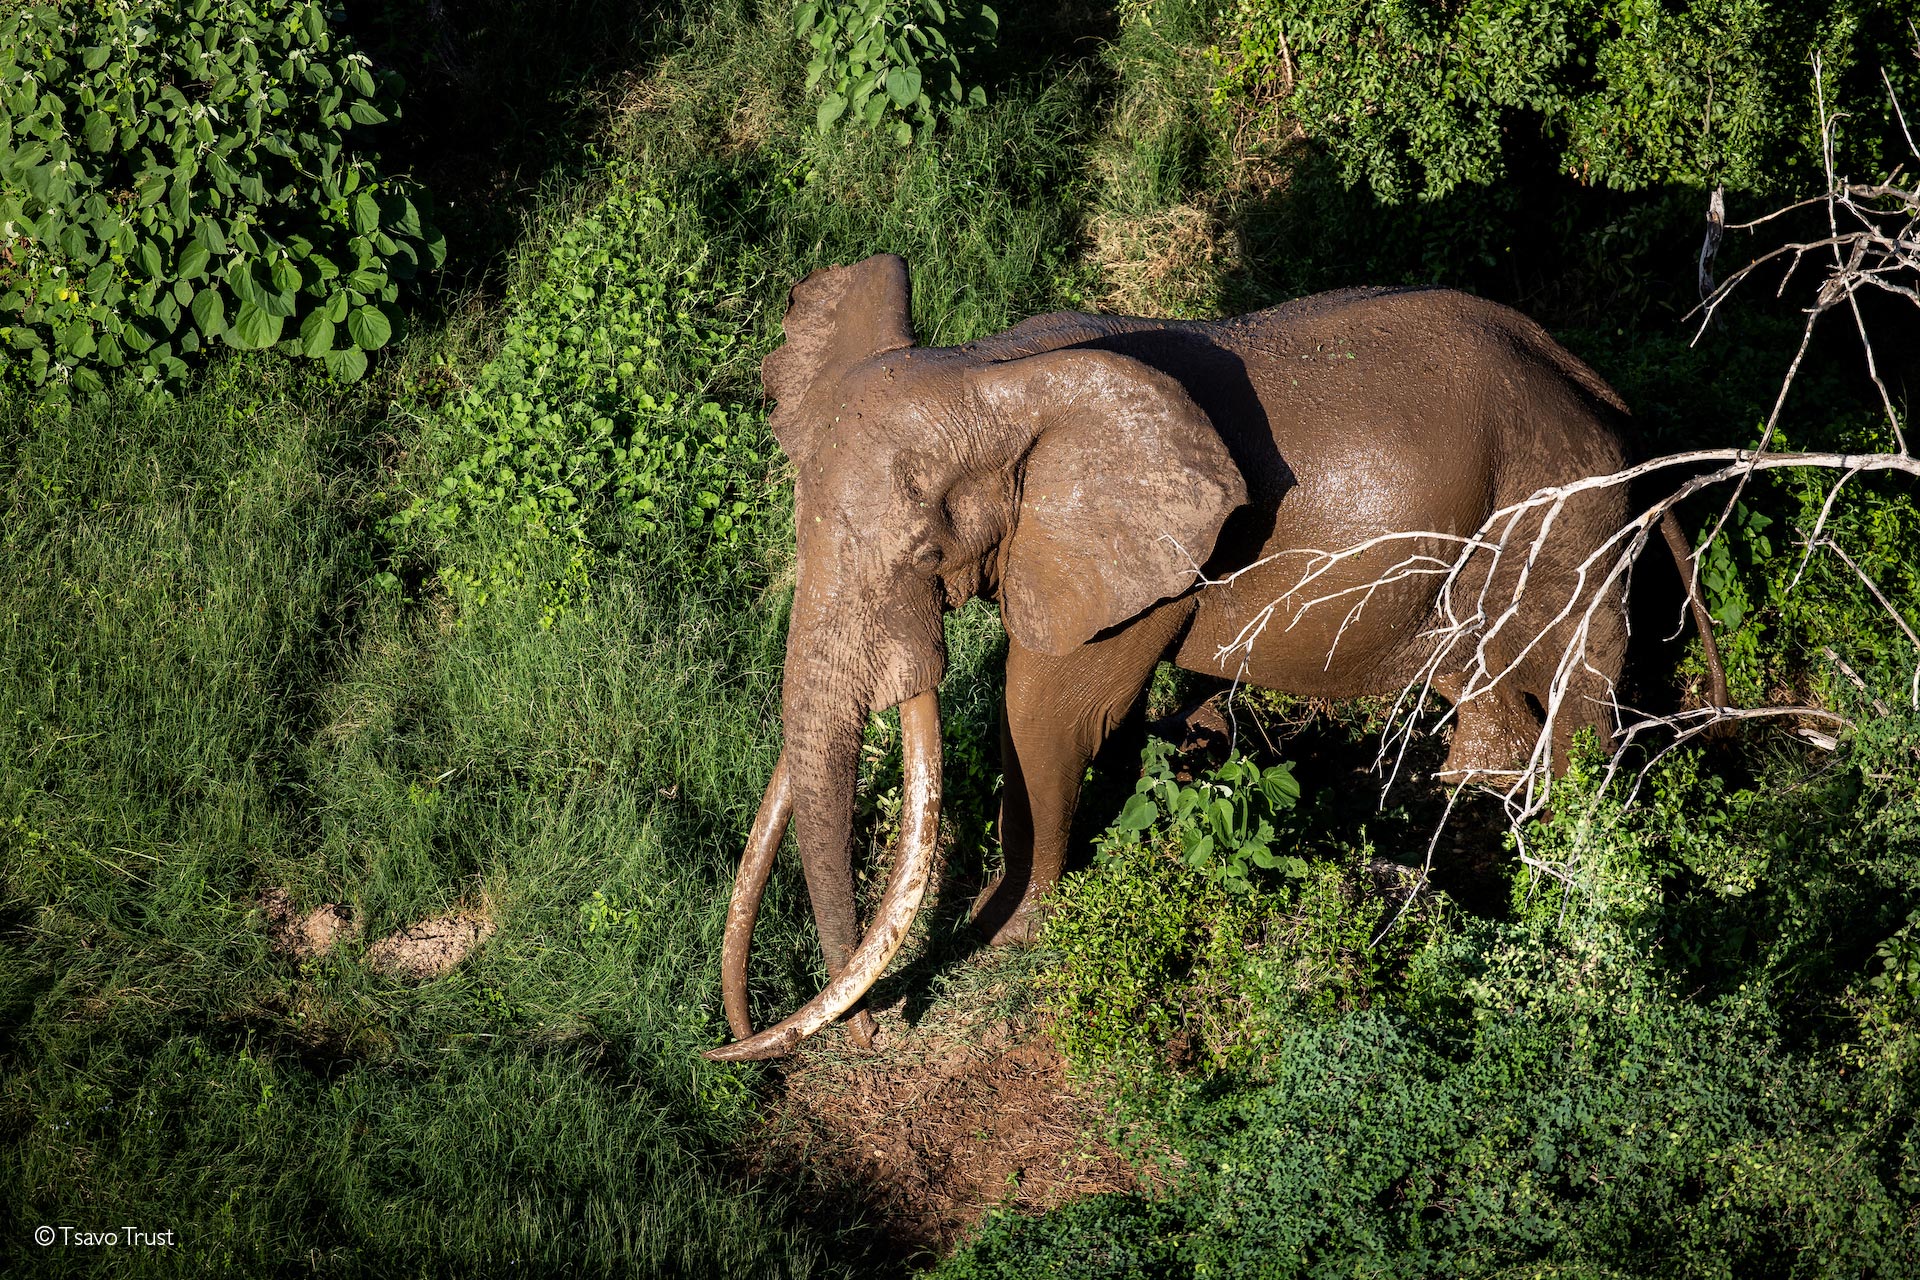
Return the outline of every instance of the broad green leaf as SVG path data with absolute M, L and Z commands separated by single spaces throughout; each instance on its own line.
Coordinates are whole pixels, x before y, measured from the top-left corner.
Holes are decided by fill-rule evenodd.
M 894 139 L 897 144 L 903 147 L 910 145 L 913 139 L 912 125 L 908 121 L 902 120 L 896 123 L 894 131 Z
M 272 346 L 280 340 L 284 319 L 250 303 L 243 303 L 239 313 L 226 335 L 228 343 L 243 349 L 256 350 Z
M 87 116 L 82 132 L 83 140 L 90 150 L 97 152 L 105 151 L 111 146 L 114 139 L 114 132 L 111 122 L 104 112 L 95 110 Z
M 916 70 L 910 74 L 898 66 L 886 72 L 885 85 L 888 95 L 897 106 L 904 108 L 911 104 L 918 93 L 919 83 L 919 74 Z
M 44 204 L 53 204 L 64 195 L 65 187 L 52 165 L 41 165 L 27 168 L 20 172 L 20 179 L 30 193 Z
M 387 318 L 376 306 L 363 306 L 350 312 L 347 318 L 347 329 L 355 344 L 365 350 L 375 350 L 385 345 L 391 336 L 391 325 Z
M 180 256 L 178 274 L 184 280 L 196 280 L 204 274 L 211 256 L 205 244 L 196 239 L 187 243 Z
M 1114 828 L 1125 831 L 1141 831 L 1153 825 L 1159 819 L 1159 809 L 1150 796 L 1143 793 L 1136 793 L 1130 797 L 1113 823 Z
M 63 229 L 58 237 L 58 244 L 68 258 L 76 260 L 87 257 L 88 245 L 88 237 L 85 228 L 78 224 L 69 224 Z
M 262 290 L 254 272 L 252 259 L 237 258 L 230 262 L 224 274 L 226 282 L 233 291 L 238 302 L 259 307 L 263 305 Z
M 414 239 L 420 238 L 422 234 L 422 221 L 418 210 L 410 199 L 396 193 L 388 197 L 383 220 L 386 226 L 398 235 Z
M 354 382 L 363 376 L 368 366 L 367 356 L 359 348 L 349 348 L 328 352 L 323 358 L 328 371 L 335 377 L 345 382 Z
M 369 103 L 363 100 L 354 102 L 349 109 L 349 113 L 353 120 L 363 125 L 375 125 L 386 121 L 387 116 Z
M 325 19 L 318 3 L 310 3 L 305 6 L 302 16 L 306 32 L 311 41 L 318 42 L 324 38 L 327 30 Z
M 149 278 L 157 279 L 162 275 L 163 267 L 159 245 L 154 240 L 142 240 L 138 252 L 138 262 L 141 269 Z
M 1269 805 L 1276 810 L 1292 808 L 1301 796 L 1301 787 L 1292 772 L 1290 765 L 1282 764 L 1266 769 L 1261 775 L 1260 788 Z
M 301 325 L 300 336 L 303 353 L 310 358 L 320 357 L 332 349 L 336 327 L 322 310 L 315 310 L 308 315 Z
M 281 291 L 268 285 L 262 285 L 256 280 L 256 288 L 254 292 L 254 302 L 261 309 L 283 320 L 291 317 L 297 308 L 297 297 L 294 293 Z
M 359 235 L 369 235 L 379 228 L 380 214 L 378 203 L 370 191 L 363 191 L 355 196 L 352 206 L 354 229 Z
M 109 46 L 91 46 L 82 53 L 82 65 L 89 71 L 99 70 L 106 64 L 112 54 Z
M 271 269 L 271 278 L 274 288 L 283 294 L 290 295 L 298 292 L 303 283 L 301 273 L 291 260 L 283 257 L 274 260 Z
M 819 106 L 816 116 L 816 121 L 819 131 L 824 133 L 839 119 L 846 110 L 848 105 L 847 99 L 837 94 L 827 96 Z
M 1234 828 L 1234 812 L 1232 803 L 1224 798 L 1215 798 L 1206 807 L 1207 817 L 1220 837 L 1226 839 L 1232 836 Z
M 226 331 L 225 308 L 223 296 L 217 286 L 210 285 L 199 290 L 191 305 L 191 312 L 200 332 L 209 339 L 221 336 Z

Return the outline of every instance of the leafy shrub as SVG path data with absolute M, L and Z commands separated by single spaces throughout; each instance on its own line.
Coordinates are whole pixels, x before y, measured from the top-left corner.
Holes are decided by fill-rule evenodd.
M 1893 163 L 1894 120 L 1876 71 L 1882 64 L 1908 85 L 1914 80 L 1901 6 L 1881 0 L 1836 7 L 1781 0 L 1693 0 L 1681 5 L 1593 0 L 1550 5 L 1504 0 L 1437 6 L 1413 0 L 1240 0 L 1229 20 L 1218 99 L 1260 114 L 1288 113 L 1336 153 L 1349 183 L 1366 182 L 1383 201 L 1443 195 L 1461 183 L 1488 184 L 1502 177 L 1521 117 L 1532 117 L 1559 154 L 1560 168 L 1587 183 L 1630 190 L 1664 183 L 1769 190 L 1818 161 L 1817 143 L 1803 124 L 1814 93 L 1808 51 L 1823 54 L 1829 103 L 1847 110 L 1867 168 Z
M 547 624 L 588 588 L 590 567 L 610 548 L 644 539 L 653 571 L 734 573 L 745 545 L 744 520 L 770 498 L 763 480 L 770 454 L 758 410 L 704 392 L 752 356 L 754 262 L 746 253 L 715 254 L 695 211 L 663 200 L 629 166 L 615 165 L 603 197 L 562 226 L 541 249 L 530 287 L 512 311 L 500 350 L 425 434 L 431 457 L 418 491 L 385 523 L 403 558 L 434 544 L 461 543 L 468 550 L 438 557 L 440 577 L 462 606 L 480 606 L 497 593 L 531 587 L 547 591 Z M 695 535 L 693 542 L 657 535 L 677 530 Z
M 1177 781 L 1169 745 L 1155 739 L 1142 754 L 1149 774 L 1098 844 L 1095 867 L 1062 883 L 1044 940 L 1059 956 L 1041 983 L 1057 1043 L 1082 1066 L 1132 1069 L 1158 1061 L 1222 1069 L 1255 1057 L 1301 1012 L 1363 1007 L 1404 977 L 1414 956 L 1444 931 L 1445 911 L 1437 900 L 1423 897 L 1382 947 L 1369 945 L 1413 888 L 1414 872 L 1351 858 L 1341 861 L 1272 854 L 1272 816 L 1294 804 L 1300 791 L 1287 765 L 1264 768 L 1237 755 L 1190 784 Z M 1259 876 L 1254 866 L 1278 870 L 1279 878 Z
M 1750 705 L 1769 699 L 1775 689 L 1798 687 L 1843 708 L 1855 700 L 1855 690 L 1827 655 L 1830 650 L 1866 681 L 1874 697 L 1907 701 L 1917 655 L 1862 578 L 1826 547 L 1807 554 L 1805 539 L 1819 522 L 1836 474 L 1811 470 L 1782 476 L 1748 494 L 1709 550 L 1701 574 L 1712 614 L 1721 625 L 1720 644 L 1734 700 Z M 1824 534 L 1843 550 L 1910 623 L 1920 619 L 1920 567 L 1910 551 L 1920 540 L 1920 508 L 1904 485 L 1850 481 L 1827 515 Z M 1719 516 L 1715 507 L 1701 519 L 1707 527 Z
M 1260 964 L 1222 965 L 1188 947 L 1193 974 L 1171 998 L 1187 1006 L 1236 1007 L 1259 1041 L 1215 1069 L 1184 1076 L 1139 1057 L 1159 1083 L 1127 1093 L 1130 1118 L 1153 1120 L 1183 1166 L 1165 1197 L 1095 1197 L 1035 1219 L 999 1216 L 939 1271 L 945 1277 L 1265 1275 L 1906 1276 L 1920 1264 L 1920 1132 L 1920 1024 L 1908 977 L 1920 891 L 1920 720 L 1898 715 L 1862 728 L 1837 755 L 1808 764 L 1784 755 L 1744 788 L 1703 771 L 1697 753 L 1675 752 L 1648 779 L 1646 804 L 1628 809 L 1589 750 L 1557 785 L 1554 818 L 1528 833 L 1534 869 L 1517 877 L 1508 920 L 1463 920 L 1413 953 L 1400 981 L 1372 986 L 1372 1000 L 1301 1003 L 1284 984 L 1259 985 Z M 1192 908 L 1163 894 L 1136 910 L 1086 909 L 1116 897 L 1105 877 L 1063 893 L 1062 1021 L 1078 1054 L 1103 1030 L 1101 996 L 1133 1001 L 1124 966 L 1088 967 L 1084 955 L 1121 955 Z M 1097 1233 L 1115 1241 L 1111 1250 L 1082 1248 Z
M 99 389 L 98 367 L 131 366 L 143 382 L 177 381 L 188 357 L 213 341 L 323 360 L 339 378 L 356 379 L 393 331 L 400 285 L 444 257 L 444 242 L 406 186 L 380 174 L 372 158 L 349 148 L 350 132 L 388 119 L 399 85 L 335 35 L 315 0 L 249 0 L 228 4 L 150 0 L 80 5 L 31 0 L 0 14 L 0 335 L 22 358 L 13 368 L 30 383 Z
M 827 91 L 818 108 L 817 123 L 823 133 L 844 116 L 875 128 L 892 116 L 894 137 L 902 146 L 931 135 L 938 116 L 959 105 L 983 105 L 985 90 L 977 84 L 968 89 L 962 85 L 960 56 L 992 41 L 999 27 L 993 8 L 966 0 L 808 0 L 794 8 L 795 31 L 815 51 L 807 69 L 807 89 L 824 86 Z
M 1297 857 L 1273 854 L 1272 845 L 1281 832 L 1273 824 L 1300 799 L 1300 787 L 1287 763 L 1264 767 L 1237 752 L 1199 778 L 1183 784 L 1172 763 L 1173 745 L 1153 738 L 1142 751 L 1142 777 L 1114 823 L 1096 847 L 1103 858 L 1145 839 L 1156 842 L 1172 839 L 1178 842 L 1185 863 L 1233 892 L 1249 892 L 1258 870 L 1274 870 L 1299 879 L 1307 874 L 1306 864 Z

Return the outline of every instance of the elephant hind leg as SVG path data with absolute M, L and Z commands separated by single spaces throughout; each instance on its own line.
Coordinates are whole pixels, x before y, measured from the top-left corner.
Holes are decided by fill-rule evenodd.
M 1613 750 L 1618 690 L 1628 639 L 1623 600 L 1617 598 L 1595 611 L 1590 623 L 1582 657 L 1568 671 L 1554 724 L 1553 745 L 1553 770 L 1556 775 L 1565 773 L 1574 737 L 1584 729 L 1592 729 L 1603 752 Z M 1573 637 L 1569 626 L 1566 637 L 1546 652 L 1528 686 L 1545 706 L 1559 660 Z
M 1434 776 L 1448 784 L 1477 780 L 1495 784 L 1525 764 L 1539 731 L 1541 718 L 1528 703 L 1525 692 L 1508 680 L 1475 695 L 1470 701 L 1460 704 L 1467 683 L 1464 675 L 1451 675 L 1434 681 L 1435 691 L 1457 707 L 1450 751 L 1443 768 Z
M 1618 684 L 1627 641 L 1624 613 L 1620 607 L 1605 606 L 1593 612 L 1581 658 L 1561 677 L 1560 666 L 1576 631 L 1577 619 L 1568 619 L 1521 655 L 1493 652 L 1489 656 L 1505 673 L 1497 685 L 1460 706 L 1468 681 L 1462 674 L 1435 679 L 1434 690 L 1459 708 L 1451 751 L 1440 777 L 1449 782 L 1463 781 L 1473 772 L 1511 771 L 1523 767 L 1532 755 L 1558 682 L 1561 686 L 1553 727 L 1551 770 L 1557 775 L 1565 773 L 1574 737 L 1584 729 L 1593 729 L 1603 750 L 1611 750 Z

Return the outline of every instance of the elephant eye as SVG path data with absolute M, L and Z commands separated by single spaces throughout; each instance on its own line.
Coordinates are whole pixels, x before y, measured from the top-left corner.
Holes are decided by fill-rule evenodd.
M 944 559 L 944 553 L 939 545 L 932 543 L 923 544 L 913 552 L 912 565 L 918 572 L 931 573 L 940 567 Z

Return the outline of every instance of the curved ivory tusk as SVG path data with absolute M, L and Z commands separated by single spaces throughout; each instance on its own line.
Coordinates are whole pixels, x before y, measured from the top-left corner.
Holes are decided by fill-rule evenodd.
M 900 704 L 904 762 L 902 830 L 895 864 L 876 917 L 842 973 L 796 1013 L 760 1034 L 706 1052 L 704 1056 L 715 1061 L 758 1060 L 787 1054 L 801 1040 L 828 1025 L 857 1003 L 885 971 L 904 941 L 930 882 L 939 819 L 941 750 L 937 694 L 928 690 Z
M 725 930 L 722 963 L 723 1003 L 730 1028 L 736 1039 L 748 1039 L 752 1034 L 747 995 L 747 976 L 753 930 L 779 845 L 784 837 L 791 817 L 792 799 L 786 756 L 783 750 L 770 776 L 734 883 Z

